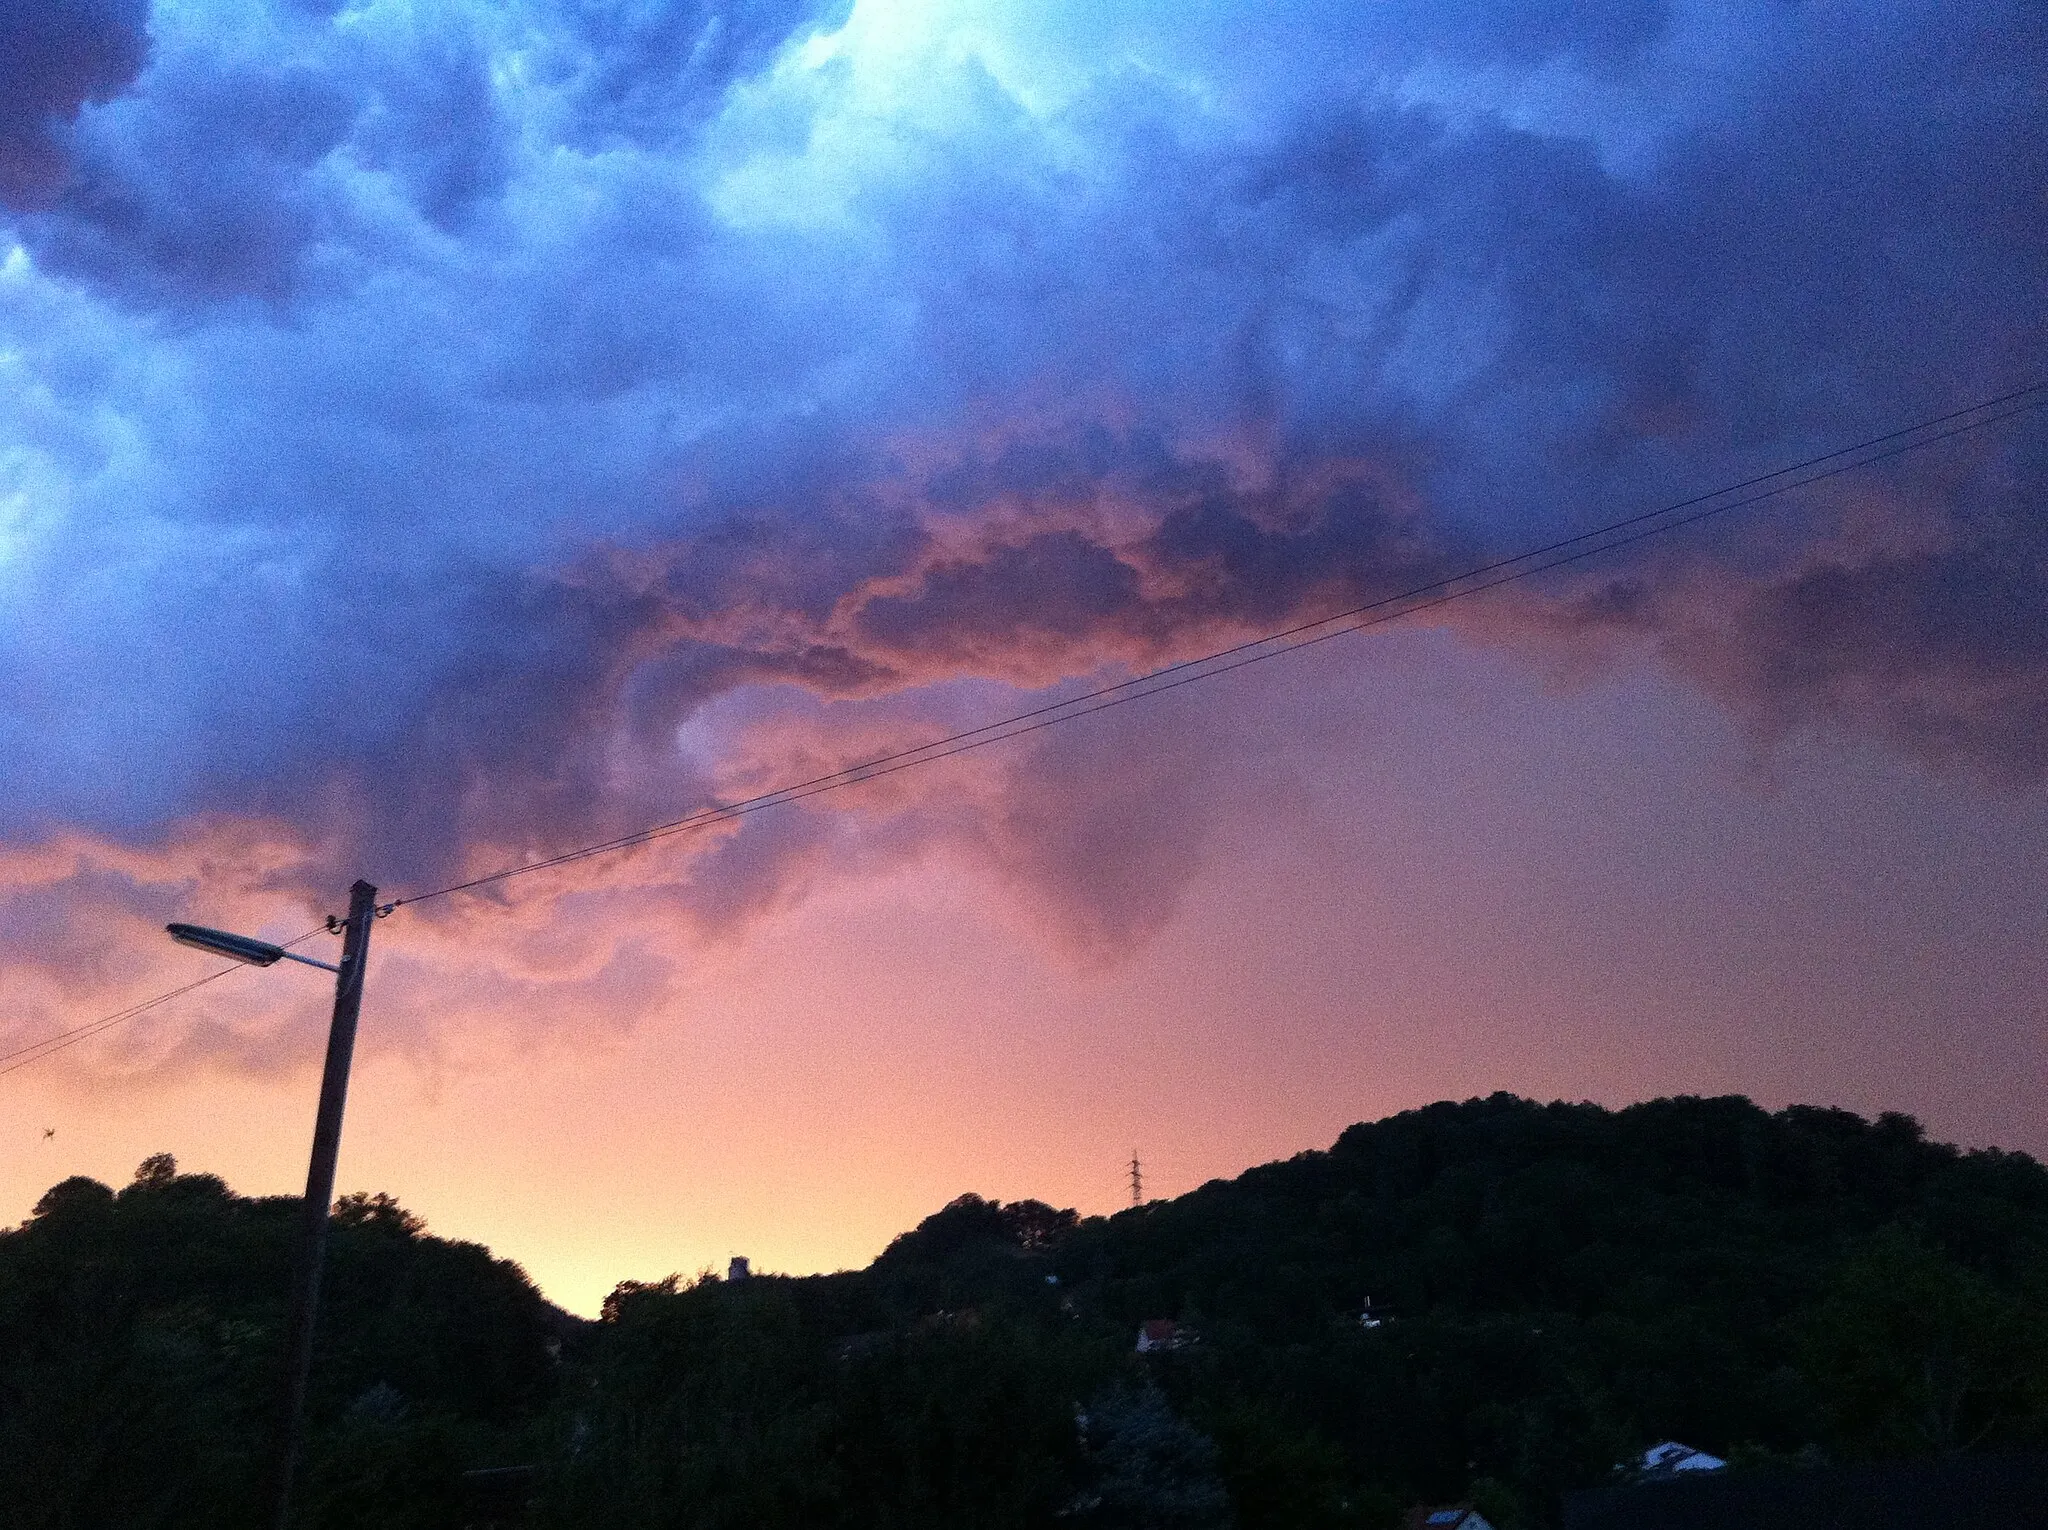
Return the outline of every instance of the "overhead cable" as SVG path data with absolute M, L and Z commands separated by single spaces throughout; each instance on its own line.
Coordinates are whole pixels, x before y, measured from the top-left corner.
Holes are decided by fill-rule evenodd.
M 1999 423 L 2048 405 L 2048 382 L 2040 382 L 1676 502 L 1630 516 L 1270 633 L 743 799 L 711 806 L 667 822 L 394 900 L 379 908 L 381 914 L 723 823 L 1003 742 L 1381 625 L 1588 559 Z M 0 1076 L 28 1065 L 239 970 L 230 966 L 139 1003 L 0 1056 Z M 320 932 L 316 929 L 283 944 L 293 946 Z
M 103 1031 L 137 1017 L 171 1000 L 245 969 L 244 964 L 235 963 L 148 999 L 62 1032 L 58 1032 L 10 1052 L 0 1053 L 0 1076 L 39 1061 Z M 288 949 L 321 932 L 322 926 L 279 944 Z
M 708 827 L 826 792 L 840 790 L 1144 698 L 1452 602 L 1783 495 L 1796 489 L 1911 452 L 2048 405 L 2048 381 L 2016 390 L 1696 496 L 1625 518 L 1281 630 L 763 793 L 698 810 L 680 818 L 394 900 L 401 907 L 479 889 L 511 879 Z

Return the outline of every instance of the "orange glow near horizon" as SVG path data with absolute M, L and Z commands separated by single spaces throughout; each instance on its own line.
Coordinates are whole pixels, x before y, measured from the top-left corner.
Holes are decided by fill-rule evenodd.
M 1053 907 L 1059 886 L 1025 885 L 960 843 L 818 871 L 804 895 L 707 937 L 660 900 L 554 905 L 563 952 L 633 946 L 666 954 L 653 976 L 567 956 L 552 986 L 532 905 L 504 917 L 498 939 L 524 976 L 517 987 L 476 988 L 494 925 L 479 915 L 451 942 L 401 915 L 380 924 L 341 1168 L 340 1189 L 390 1190 L 444 1236 L 473 1239 L 524 1265 L 554 1301 L 591 1314 L 616 1282 L 719 1267 L 741 1252 L 763 1269 L 805 1273 L 864 1264 L 893 1236 L 962 1191 L 1114 1211 L 1133 1147 L 1159 1197 L 1330 1141 L 1349 1122 L 1495 1089 L 1611 1103 L 1682 1091 L 1915 1112 L 1941 1137 L 2043 1152 L 2041 998 L 2048 986 L 2048 915 L 2030 888 L 2048 825 L 2040 800 L 1983 793 L 1877 757 L 1788 745 L 1762 760 L 1715 712 L 1635 673 L 1562 695 L 1541 694 L 1526 669 L 1425 634 L 1311 658 L 1274 687 L 1225 680 L 1048 744 L 1103 769 L 1199 768 L 1199 844 L 1157 930 L 1106 956 Z M 83 1048 L 5 1078 L 0 1218 L 23 1217 L 44 1188 L 73 1172 L 119 1182 L 156 1150 L 252 1194 L 297 1193 L 310 1125 L 321 1013 L 316 975 L 278 970 L 235 978 L 221 1008 L 288 1005 L 292 1040 L 265 1073 L 220 1057 L 124 1078 Z M 169 944 L 148 954 L 168 986 L 186 971 Z M 915 773 L 925 793 L 963 789 L 944 766 Z M 207 1012 L 197 1005 L 156 1022 L 172 1034 Z

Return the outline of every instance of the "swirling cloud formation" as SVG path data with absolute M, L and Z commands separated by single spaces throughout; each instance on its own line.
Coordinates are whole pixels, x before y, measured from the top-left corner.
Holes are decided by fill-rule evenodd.
M 301 888 L 359 866 L 409 886 L 662 818 L 804 760 L 831 762 L 1021 690 L 1181 657 L 2028 381 L 2048 352 L 2048 19 L 2025 0 L 1807 6 L 1768 1 L 1253 6 L 880 0 L 190 0 L 143 15 L 139 0 L 0 5 L 0 175 L 9 251 L 0 270 L 0 833 L 20 886 L 81 888 L 89 866 L 257 837 L 264 885 Z M 1475 639 L 1543 651 L 1638 643 L 1768 732 L 1828 724 L 2030 791 L 2048 768 L 2048 436 L 2022 423 L 1814 493 L 1759 534 L 1686 542 L 1471 615 Z M 1095 835 L 1061 861 L 1052 808 L 995 783 L 973 834 L 1019 876 L 1112 911 L 1179 864 L 1170 831 L 1129 818 L 1130 877 Z M 761 823 L 725 840 L 684 878 L 693 907 L 744 911 L 837 839 Z M 156 860 L 122 874 L 171 906 L 192 884 Z M 15 950 L 55 948 L 16 919 Z

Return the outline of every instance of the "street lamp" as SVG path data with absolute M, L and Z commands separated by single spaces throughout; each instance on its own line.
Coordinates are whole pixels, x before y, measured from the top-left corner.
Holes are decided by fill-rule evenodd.
M 183 923 L 170 923 L 165 928 L 175 942 L 228 957 L 239 962 L 260 967 L 272 966 L 280 959 L 291 960 L 338 974 L 342 970 L 339 966 L 296 954 L 280 946 L 224 931 Z
M 359 879 L 352 887 L 339 966 L 300 956 L 274 944 L 201 926 L 173 923 L 166 931 L 180 943 L 263 968 L 283 958 L 336 973 L 335 996 L 298 1240 L 285 1398 L 276 1467 L 275 1530 L 287 1530 L 292 1483 L 301 1441 L 325 1244 L 371 925 L 378 914 L 375 886 Z

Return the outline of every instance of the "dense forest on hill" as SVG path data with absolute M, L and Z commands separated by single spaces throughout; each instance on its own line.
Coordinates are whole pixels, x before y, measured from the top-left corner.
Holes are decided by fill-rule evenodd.
M 563 1530 L 759 1527 L 1363 1527 L 1392 1525 L 1412 1502 L 1473 1499 L 1506 1528 L 1554 1524 L 1561 1492 L 1612 1480 L 1616 1463 L 1671 1437 L 1745 1464 L 1881 1458 L 2048 1445 L 2048 1172 L 2028 1157 L 1930 1144 L 1913 1121 L 1804 1107 L 1770 1114 L 1742 1099 L 1665 1099 L 1617 1111 L 1493 1096 L 1351 1127 L 1332 1146 L 1105 1219 L 964 1195 L 894 1241 L 867 1269 L 814 1278 L 670 1279 L 619 1287 L 594 1325 L 551 1310 L 515 1266 L 430 1235 L 388 1198 L 351 1198 L 336 1210 L 303 1514 L 307 1526 L 459 1526 L 465 1469 L 533 1464 L 531 1524 Z M 123 1190 L 66 1180 L 0 1242 L 0 1501 L 24 1528 L 255 1524 L 287 1282 L 290 1201 L 245 1199 L 156 1158 Z M 1136 1353 L 1141 1323 L 1177 1324 L 1163 1348 Z

